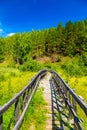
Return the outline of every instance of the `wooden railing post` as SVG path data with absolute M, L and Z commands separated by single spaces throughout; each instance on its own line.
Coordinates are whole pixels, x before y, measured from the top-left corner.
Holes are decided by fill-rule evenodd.
M 3 121 L 3 115 L 1 115 L 0 118 L 0 130 L 3 130 L 3 125 L 2 127 Z M 0 107 L 1 109 L 1 105 Z
M 23 111 L 26 105 L 26 90 L 23 95 Z
M 62 93 L 61 92 L 61 88 L 62 84 L 60 80 L 59 81 L 59 93 L 62 99 L 63 98 L 64 100 Z
M 32 86 L 32 88 L 33 90 L 35 86 L 37 81 L 36 80 Z
M 76 114 L 77 114 L 77 108 L 76 101 L 72 96 L 72 102 L 73 108 Z M 74 92 L 76 91 L 74 90 L 73 90 Z
M 0 130 L 3 130 L 3 125 L 2 127 L 3 121 L 3 116 L 1 114 L 0 119 Z
M 77 108 L 76 101 L 72 96 L 72 105 L 75 112 L 77 115 Z M 78 130 L 78 129 L 75 119 L 74 120 L 74 129 L 77 130 Z M 75 92 L 74 88 L 73 91 Z
M 27 98 L 29 101 L 30 95 L 30 87 L 28 87 L 28 94 Z
M 19 117 L 19 99 L 17 99 L 15 103 L 15 110 L 14 115 L 15 125 L 19 119 L 20 115 Z
M 67 91 L 67 95 L 70 105 L 71 103 L 71 96 L 69 91 Z M 72 118 L 72 114 L 69 108 L 69 114 L 71 120 Z

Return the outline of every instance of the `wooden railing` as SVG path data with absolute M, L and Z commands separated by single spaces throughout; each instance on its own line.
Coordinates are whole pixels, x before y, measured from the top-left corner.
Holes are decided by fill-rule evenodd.
M 41 70 L 32 80 L 24 89 L 17 94 L 7 103 L 1 107 L 0 108 L 0 130 L 3 130 L 3 116 L 8 109 L 13 105 L 15 105 L 14 110 L 14 117 L 15 125 L 13 129 L 14 130 L 19 130 L 19 128 L 20 128 L 25 115 L 25 113 L 27 109 L 30 104 L 30 102 L 32 98 L 32 97 L 34 94 L 37 87 L 39 81 L 42 77 L 46 75 L 47 71 L 48 70 Z M 20 116 L 20 110 L 19 103 L 20 105 L 20 100 L 19 100 L 22 96 L 22 104 L 23 102 L 22 107 L 22 113 Z
M 54 82 L 54 86 L 56 87 L 58 92 L 59 92 L 60 96 L 62 97 L 65 104 L 69 111 L 69 115 L 72 119 L 73 117 L 74 123 L 74 129 L 77 130 L 83 130 L 83 127 L 81 126 L 81 122 L 77 115 L 77 103 L 85 113 L 87 117 L 87 105 L 83 100 L 81 96 L 77 96 L 74 90 L 72 90 L 69 86 L 56 72 L 52 71 L 50 71 L 52 74 L 52 78 Z

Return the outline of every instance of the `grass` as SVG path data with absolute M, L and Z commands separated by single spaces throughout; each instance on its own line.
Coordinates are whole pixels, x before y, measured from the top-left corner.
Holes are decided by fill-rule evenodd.
M 26 86 L 30 80 L 36 73 L 34 72 L 21 72 L 17 69 L 11 68 L 12 69 L 5 67 L 7 68 L 3 67 L 0 67 L 0 74 L 1 72 L 0 79 L 0 99 L 1 99 L 0 101 L 0 105 L 2 105 L 8 101 L 17 93 L 25 87 L 23 86 Z
M 87 76 L 84 76 L 80 77 L 74 77 L 70 78 L 69 82 L 70 86 L 74 89 L 77 95 L 82 96 L 84 100 L 86 103 L 87 105 Z M 83 119 L 83 120 L 82 124 L 84 129 L 86 130 L 87 128 L 87 117 L 79 106 L 77 106 L 77 111 L 78 109 L 77 113 L 79 117 L 79 118 Z
M 21 72 L 17 69 L 7 67 L 1 66 L 0 67 L 0 75 L 1 73 L 0 78 L 0 106 L 1 106 L 6 103 L 13 97 L 15 97 L 13 96 L 25 87 L 23 86 L 26 86 L 31 79 L 36 73 L 37 72 Z M 12 105 L 12 107 L 6 111 L 4 115 L 3 116 L 3 129 L 6 130 L 12 129 L 12 128 L 14 124 L 14 105 Z
M 46 114 L 47 110 L 46 105 L 47 104 L 43 97 L 43 88 L 39 88 L 36 92 L 33 98 L 28 110 L 24 119 L 24 121 L 20 130 L 44 130 L 46 125 L 46 117 L 47 119 Z

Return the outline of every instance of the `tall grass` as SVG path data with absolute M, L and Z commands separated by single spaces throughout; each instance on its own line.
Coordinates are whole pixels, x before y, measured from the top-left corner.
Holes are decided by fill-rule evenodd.
M 1 106 L 6 103 L 17 93 L 25 87 L 23 86 L 26 86 L 30 80 L 36 73 L 34 72 L 21 72 L 17 69 L 11 68 L 11 69 L 7 67 L 0 67 L 0 73 L 1 71 L 0 80 L 0 106 Z M 3 115 L 3 129 L 6 130 L 12 129 L 12 128 L 14 124 L 14 104 L 11 108 L 6 111 Z
M 33 76 L 37 73 L 35 72 L 21 72 L 17 69 L 12 69 L 12 67 L 10 71 L 10 68 L 6 68 L 0 67 L 0 70 L 2 74 L 0 80 L 0 105 L 2 105 L 8 101 L 17 93 L 27 85 L 31 78 L 33 78 Z

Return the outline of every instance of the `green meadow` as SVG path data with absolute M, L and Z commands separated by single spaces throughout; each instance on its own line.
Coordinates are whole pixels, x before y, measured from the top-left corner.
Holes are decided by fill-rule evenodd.
M 7 67 L 5 64 L 0 64 L 0 105 L 2 105 L 9 101 L 14 95 L 21 91 L 35 75 L 37 72 L 26 71 L 22 71 L 18 68 Z M 72 89 L 74 89 L 77 94 L 83 97 L 85 102 L 87 103 L 87 76 L 85 76 L 81 71 L 81 74 L 76 75 L 77 72 L 78 71 L 73 69 L 73 71 L 77 71 L 75 72 L 73 72 L 69 70 L 71 66 L 73 59 L 72 60 L 66 67 L 64 66 L 66 62 L 70 60 L 67 56 L 65 59 L 61 60 L 61 62 L 57 63 L 48 63 L 48 62 L 43 64 L 43 68 L 45 68 L 57 71 L 59 75 L 61 75 L 64 80 L 69 84 Z M 40 127 L 42 129 L 40 130 L 44 130 L 45 129 L 46 119 L 46 101 L 44 101 L 43 96 L 43 89 L 38 89 L 35 94 L 32 101 L 30 106 L 28 110 L 24 119 L 24 121 L 22 125 L 21 130 L 28 129 L 26 130 L 36 129 L 34 130 L 39 130 Z M 13 121 L 14 116 L 13 109 L 14 111 L 14 106 L 12 106 L 4 115 L 4 130 L 12 129 L 12 128 L 14 125 L 14 119 Z M 78 105 L 78 114 L 79 118 L 83 120 L 82 124 L 85 129 L 87 129 L 87 118 L 84 113 Z M 79 67 L 78 65 L 78 69 L 80 69 Z M 67 72 L 67 68 L 68 66 L 68 70 Z M 76 64 L 75 62 L 74 64 Z M 72 74 L 73 73 L 75 74 Z M 7 125 L 8 124 L 10 125 Z

